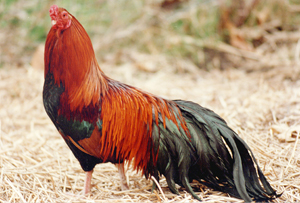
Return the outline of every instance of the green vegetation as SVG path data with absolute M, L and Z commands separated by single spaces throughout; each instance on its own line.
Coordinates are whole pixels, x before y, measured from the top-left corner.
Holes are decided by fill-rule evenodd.
M 185 58 L 190 60 L 200 68 L 203 62 L 200 56 L 203 52 L 203 48 L 207 48 L 206 42 L 212 42 L 216 44 L 223 41 L 235 46 L 230 40 L 232 32 L 226 27 L 221 26 L 228 21 L 222 14 L 223 10 L 231 12 L 229 19 L 234 24 L 238 16 L 238 6 L 244 1 L 228 0 L 222 8 L 216 0 L 186 0 L 175 6 L 168 8 L 163 6 L 164 1 L 128 0 L 90 1 L 51 1 L 35 0 L 31 1 L 11 0 L 2 0 L 0 4 L 0 46 L 1 64 L 20 64 L 29 63 L 34 49 L 40 44 L 44 42 L 51 25 L 48 10 L 51 5 L 56 4 L 67 9 L 71 13 L 83 24 L 92 39 L 98 57 L 102 57 L 109 53 L 127 50 L 135 50 L 139 52 L 151 54 L 163 54 L 167 56 Z M 261 26 L 257 23 L 260 14 L 264 24 L 278 19 L 277 29 L 295 30 L 300 21 L 299 11 L 290 13 L 288 9 L 299 2 L 293 0 L 289 2 L 277 0 L 260 0 L 241 25 L 236 25 L 238 29 Z M 243 36 L 243 40 L 251 44 L 255 39 L 251 36 Z

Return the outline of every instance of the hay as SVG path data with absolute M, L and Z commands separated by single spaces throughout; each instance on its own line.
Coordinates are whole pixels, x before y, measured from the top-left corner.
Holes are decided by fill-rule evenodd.
M 105 73 L 113 78 L 169 99 L 181 99 L 194 101 L 213 110 L 223 117 L 228 123 L 251 147 L 263 171 L 274 188 L 284 194 L 273 202 L 300 202 L 300 151 L 299 147 L 300 117 L 300 54 L 299 30 L 276 30 L 280 26 L 297 25 L 298 21 L 288 22 L 273 16 L 278 15 L 275 11 L 270 21 L 255 29 L 245 27 L 241 29 L 252 40 L 262 36 L 265 42 L 251 52 L 240 50 L 222 42 L 216 43 L 215 31 L 217 14 L 216 3 L 199 5 L 199 1 L 191 1 L 184 7 L 173 13 L 161 11 L 156 4 L 135 0 L 133 5 L 116 1 L 99 1 L 97 5 L 85 3 L 59 2 L 80 19 L 81 23 L 89 28 L 95 50 L 101 59 L 101 66 Z M 0 57 L 0 202 L 175 202 L 197 202 L 183 189 L 179 188 L 181 196 L 171 194 L 163 177 L 160 182 L 161 189 L 151 193 L 152 183 L 129 168 L 127 173 L 130 189 L 122 192 L 116 167 L 109 163 L 96 165 L 92 181 L 93 186 L 91 194 L 87 197 L 81 195 L 85 176 L 79 164 L 44 111 L 42 99 L 43 71 L 37 67 L 43 66 L 43 53 L 37 52 L 32 63 L 37 69 L 28 66 L 10 67 L 9 64 L 19 64 L 23 61 L 29 62 L 28 57 L 31 53 L 26 50 L 37 44 L 24 39 L 26 34 L 35 39 L 40 35 L 31 29 L 38 25 L 48 31 L 50 25 L 47 11 L 50 5 L 32 1 L 28 4 L 17 0 L 12 11 L 5 5 L 1 11 L 11 11 L 5 13 L 3 22 L 10 22 L 10 18 L 20 20 L 18 10 L 26 9 L 36 11 L 20 21 L 20 26 L 2 27 Z M 204 202 L 242 202 L 223 193 L 214 191 L 203 186 L 193 185 L 199 189 L 198 195 Z M 191 24 L 191 34 L 173 28 L 175 24 L 183 20 Z M 284 12 L 298 12 L 300 6 L 289 4 L 289 8 Z M 198 66 L 208 68 L 210 72 L 201 71 Z M 267 8 L 272 7 L 274 1 L 268 1 Z M 237 62 L 227 64 L 224 58 Z M 231 65 L 240 69 L 231 69 Z M 226 67 L 224 71 L 216 70 Z M 104 25 L 106 21 L 112 23 Z M 221 53 L 213 55 L 212 52 Z M 213 15 L 206 13 L 210 11 Z
M 0 69 L 0 195 L 0 201 L 7 202 L 75 202 L 83 201 L 90 202 L 175 202 L 197 202 L 184 189 L 180 189 L 180 196 L 175 195 L 170 192 L 164 178 L 160 182 L 163 195 L 158 190 L 151 194 L 152 182 L 143 177 L 130 169 L 127 174 L 129 180 L 130 190 L 122 192 L 116 167 L 109 163 L 96 165 L 92 181 L 93 186 L 91 194 L 87 197 L 81 196 L 84 180 L 84 174 L 79 164 L 54 127 L 44 110 L 42 100 L 43 71 L 34 69 L 30 67 L 18 68 L 9 67 Z M 102 67 L 109 76 L 122 81 L 139 87 L 153 93 L 172 99 L 179 99 L 192 100 L 212 109 L 226 119 L 228 123 L 251 147 L 263 171 L 274 188 L 284 194 L 274 202 L 286 201 L 291 202 L 300 200 L 300 174 L 299 170 L 300 160 L 299 138 L 300 102 L 300 81 L 293 81 L 285 79 L 291 67 L 275 69 L 266 72 L 256 71 L 248 74 L 242 70 L 231 69 L 223 71 L 215 70 L 208 72 L 193 69 L 193 74 L 188 73 L 174 74 L 173 69 L 165 68 L 152 73 L 141 71 L 138 64 L 128 63 L 118 66 L 106 62 Z M 206 202 L 243 202 L 225 194 L 200 186 L 198 196 Z

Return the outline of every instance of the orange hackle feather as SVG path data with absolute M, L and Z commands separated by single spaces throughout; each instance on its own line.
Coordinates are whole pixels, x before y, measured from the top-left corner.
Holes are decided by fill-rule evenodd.
M 45 56 L 45 77 L 48 73 L 52 73 L 57 85 L 63 85 L 65 90 L 61 95 L 59 113 L 69 119 L 74 118 L 88 121 L 96 125 L 99 118 L 103 130 L 100 132 L 97 126 L 90 137 L 78 141 L 80 146 L 69 137 L 68 139 L 82 151 L 105 161 L 113 159 L 122 162 L 124 161 L 133 162 L 134 169 L 145 171 L 150 160 L 150 156 L 157 157 L 158 150 L 154 152 L 151 138 L 153 122 L 158 126 L 158 114 L 162 117 L 164 128 L 166 119 L 173 121 L 177 126 L 180 125 L 188 135 L 188 131 L 179 109 L 174 105 L 170 108 L 171 101 L 167 101 L 163 99 L 111 79 L 106 76 L 100 68 L 96 59 L 90 38 L 84 29 L 75 17 L 70 14 L 71 18 L 71 26 L 61 35 L 58 30 L 52 28 L 48 35 L 45 47 L 53 49 L 45 52 L 47 55 L 55 52 L 61 54 L 57 57 Z M 59 11 L 67 11 L 64 9 L 59 7 Z M 177 108 L 175 116 L 174 112 L 174 108 Z

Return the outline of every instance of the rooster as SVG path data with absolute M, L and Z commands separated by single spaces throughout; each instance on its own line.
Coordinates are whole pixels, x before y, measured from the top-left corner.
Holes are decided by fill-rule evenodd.
M 196 180 L 200 183 L 216 190 L 224 192 L 248 202 L 255 200 L 268 200 L 278 197 L 276 191 L 272 188 L 260 169 L 252 152 L 248 146 L 233 130 L 229 128 L 224 120 L 212 111 L 197 104 L 189 101 L 175 100 L 167 100 L 112 79 L 104 74 L 97 62 L 91 41 L 86 31 L 73 15 L 63 8 L 53 5 L 49 11 L 52 22 L 52 26 L 46 38 L 44 61 L 45 65 L 45 79 L 43 91 L 43 101 L 46 112 L 86 173 L 84 189 L 85 194 L 90 192 L 93 169 L 98 163 L 110 162 L 117 165 L 120 173 L 122 190 L 128 188 L 124 171 L 124 162 L 131 164 L 135 170 L 140 171 L 148 178 L 153 177 L 158 180 L 163 174 L 172 193 L 179 194 L 176 184 L 182 186 L 195 198 L 200 200 L 191 187 L 190 182 Z

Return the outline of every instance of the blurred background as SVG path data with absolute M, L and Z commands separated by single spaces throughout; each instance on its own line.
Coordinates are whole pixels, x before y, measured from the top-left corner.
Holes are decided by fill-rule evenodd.
M 67 196 L 65 192 L 79 194 L 84 185 L 84 173 L 45 112 L 42 99 L 44 59 L 44 46 L 47 34 L 51 27 L 49 8 L 54 4 L 65 8 L 79 20 L 91 38 L 99 64 L 105 73 L 112 78 L 166 98 L 190 100 L 212 109 L 227 121 L 229 125 L 248 143 L 265 174 L 273 187 L 284 194 L 273 202 L 300 202 L 300 141 L 300 45 L 300 0 L 294 0 L 98 0 L 92 1 L 56 0 L 0 0 L 0 192 L 0 202 L 96 202 L 93 200 L 132 201 L 140 202 L 151 201 L 165 201 L 156 193 L 151 193 L 151 181 L 147 181 L 129 169 L 129 177 L 131 192 L 120 193 L 119 176 L 114 165 L 104 164 L 97 165 L 97 172 L 93 179 L 94 188 L 92 194 L 86 199 L 74 199 L 77 195 Z M 205 200 L 212 202 L 242 202 L 206 188 L 199 195 Z M 182 202 L 193 201 L 191 196 L 182 191 L 180 196 L 172 195 L 166 185 L 166 181 L 162 179 L 161 184 L 165 194 L 171 202 L 182 200 Z
M 234 68 L 244 68 L 248 70 L 278 66 L 287 65 L 298 61 L 299 53 L 295 47 L 300 36 L 299 26 L 300 20 L 300 2 L 296 0 L 146 0 L 120 0 L 72 1 L 68 0 L 56 1 L 34 0 L 30 1 L 18 0 L 1 0 L 0 5 L 0 68 L 4 66 L 22 66 L 26 63 L 38 68 L 43 68 L 42 53 L 45 40 L 51 25 L 48 11 L 52 3 L 65 8 L 77 18 L 85 28 L 92 40 L 99 62 L 112 62 L 118 64 L 133 61 L 137 62 L 137 67 L 143 70 L 153 72 L 158 70 L 162 64 L 173 68 L 175 72 L 186 71 L 196 68 L 208 70 L 215 68 L 219 69 Z M 139 63 L 142 59 L 143 63 Z

